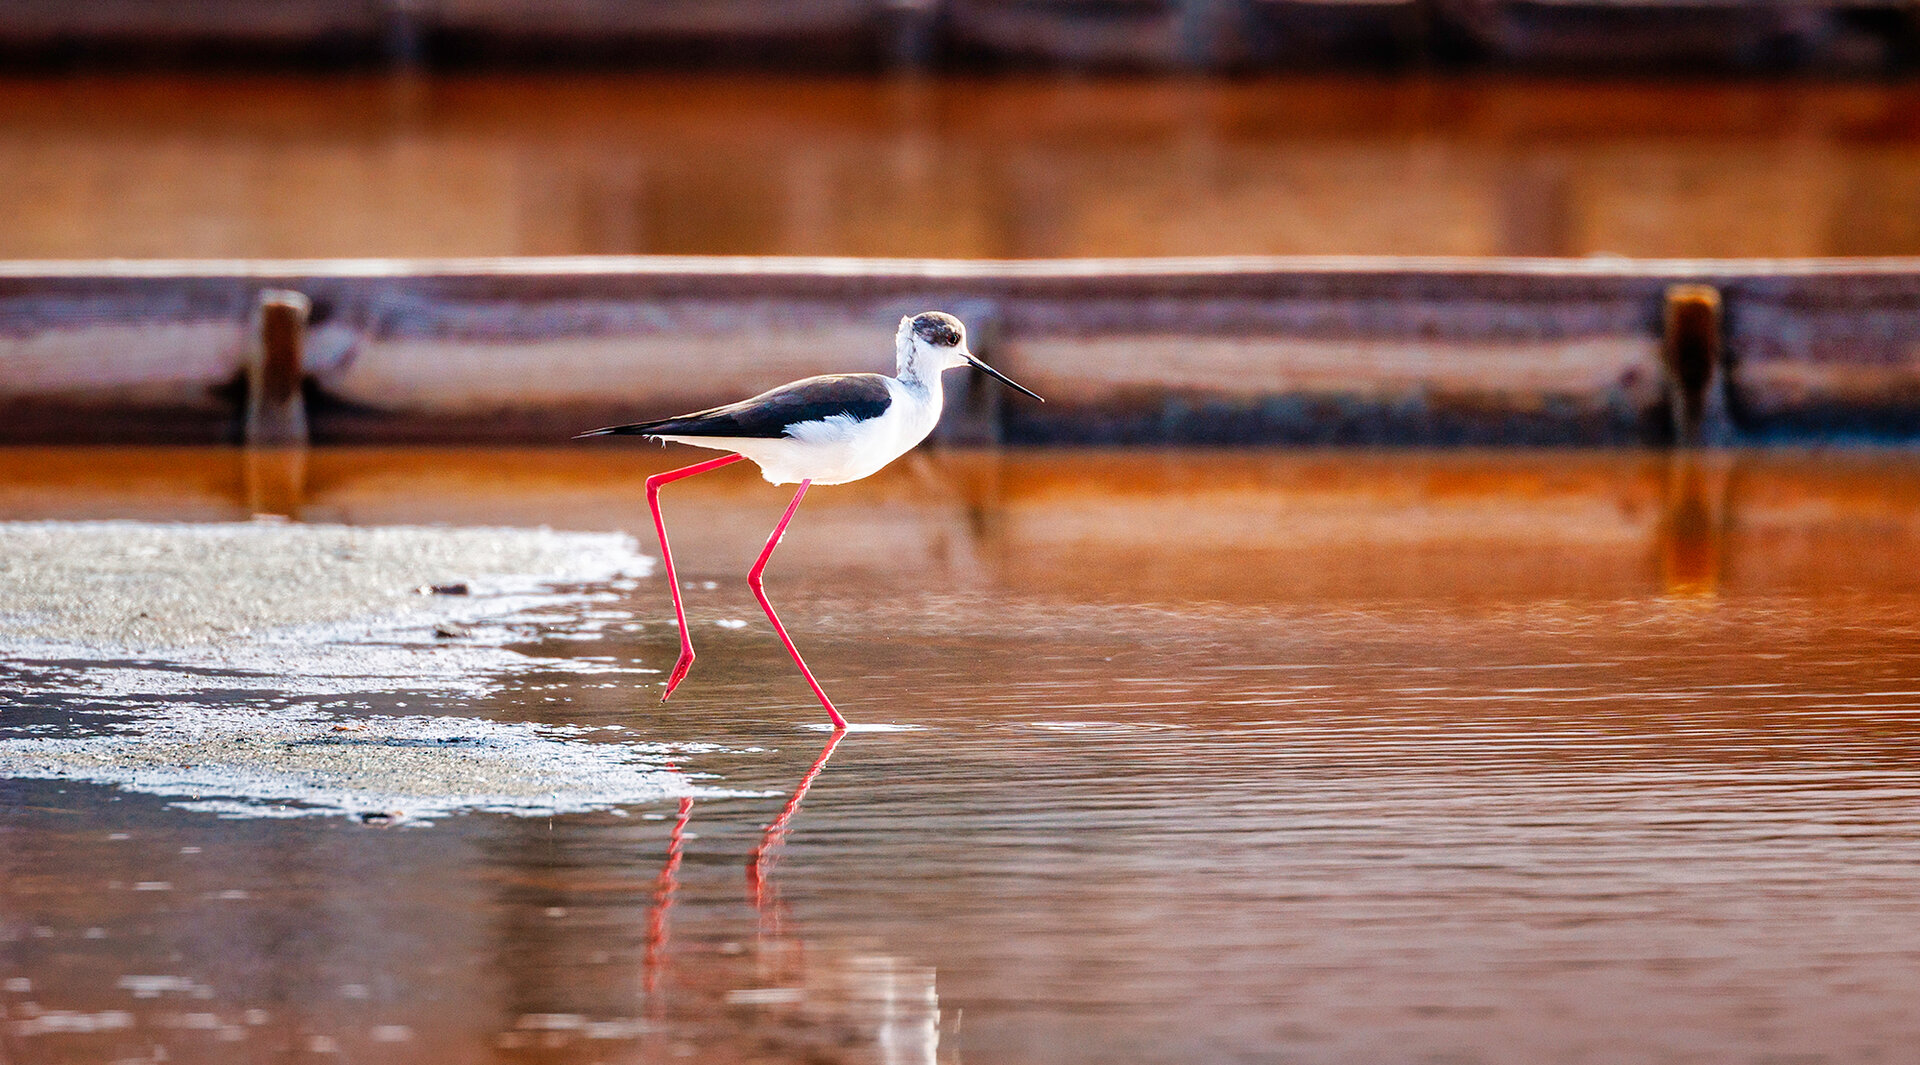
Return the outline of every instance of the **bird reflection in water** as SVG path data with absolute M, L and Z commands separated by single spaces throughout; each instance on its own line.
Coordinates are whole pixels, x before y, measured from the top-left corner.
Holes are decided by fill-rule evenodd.
M 770 875 L 793 818 L 814 782 L 824 769 L 844 735 L 844 731 L 835 730 L 819 755 L 805 774 L 776 818 L 766 828 L 746 867 L 746 876 L 749 900 L 761 916 L 763 935 L 779 935 L 782 911 L 776 891 L 770 891 Z
M 678 886 L 677 875 L 683 859 L 686 828 L 693 809 L 693 800 L 690 795 L 680 798 L 676 820 L 670 833 L 668 853 L 655 885 L 652 911 L 649 918 L 644 963 L 643 987 L 650 1001 L 654 1000 L 668 934 L 667 918 Z
M 774 820 L 766 827 L 746 866 L 748 900 L 760 915 L 762 937 L 776 937 L 780 934 L 781 908 L 768 879 L 794 817 L 815 780 L 821 774 L 846 732 L 836 729 Z M 644 964 L 643 987 L 650 1001 L 658 1002 L 657 990 L 665 964 L 665 949 L 669 936 L 669 916 L 678 886 L 678 873 L 683 860 L 687 826 L 693 810 L 693 798 L 682 797 L 670 836 L 667 855 L 656 883 L 648 925 Z
M 657 882 L 648 926 L 643 979 L 650 1027 L 667 1056 L 677 1055 L 698 1045 L 722 1057 L 731 1046 L 750 1044 L 771 1060 L 812 1060 L 826 1054 L 838 1059 L 901 1065 L 930 1065 L 939 1059 L 940 1013 L 934 969 L 906 958 L 865 950 L 850 952 L 808 943 L 787 929 L 787 911 L 771 875 L 803 801 L 846 735 L 836 729 L 762 835 L 746 864 L 746 899 L 758 916 L 758 939 L 748 972 L 709 956 L 712 971 L 684 987 L 687 1007 L 669 1018 L 661 988 L 686 982 L 667 979 L 669 926 L 693 803 L 683 798 Z M 864 1047 L 847 1059 L 848 1047 Z

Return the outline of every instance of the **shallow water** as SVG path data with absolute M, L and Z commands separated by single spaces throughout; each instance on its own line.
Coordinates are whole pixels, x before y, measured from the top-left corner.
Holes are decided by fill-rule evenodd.
M 543 819 L 472 813 L 425 826 L 328 819 L 222 819 L 94 785 L 0 782 L 0 1050 L 16 1062 L 169 1060 L 951 1062 L 1896 1062 L 1920 1041 L 1920 566 L 1920 461 L 1900 455 L 1199 454 L 924 454 L 864 484 L 812 493 L 768 574 L 771 594 L 830 693 L 863 728 L 830 745 L 819 713 L 739 580 L 785 495 L 732 469 L 666 491 L 700 661 L 664 709 L 641 676 L 537 670 L 479 700 L 404 693 L 407 711 L 624 728 L 682 751 L 674 766 L 732 793 Z M 0 517 L 227 517 L 270 506 L 313 520 L 537 524 L 646 533 L 638 480 L 680 456 L 637 448 L 599 452 L 322 452 L 269 492 L 225 452 L 0 452 Z M 521 633 L 530 654 L 664 668 L 676 645 L 657 577 L 609 602 L 542 620 Z M 342 714 L 390 711 L 395 694 L 372 691 Z

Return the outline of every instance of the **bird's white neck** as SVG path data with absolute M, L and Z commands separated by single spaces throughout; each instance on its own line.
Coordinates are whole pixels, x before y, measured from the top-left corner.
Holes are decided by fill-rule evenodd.
M 904 323 L 896 343 L 897 365 L 896 376 L 900 383 L 917 396 L 925 396 L 937 403 L 942 393 L 941 375 L 945 367 L 942 360 L 915 343 Z
M 898 381 L 911 392 L 937 399 L 942 393 L 941 370 L 924 366 L 917 362 L 909 362 L 900 367 L 897 374 Z
M 935 353 L 924 350 L 904 334 L 898 343 L 896 379 L 902 388 L 904 404 L 899 413 L 905 423 L 913 427 L 910 433 L 916 442 L 928 432 L 938 420 L 944 403 L 942 377 L 945 367 Z

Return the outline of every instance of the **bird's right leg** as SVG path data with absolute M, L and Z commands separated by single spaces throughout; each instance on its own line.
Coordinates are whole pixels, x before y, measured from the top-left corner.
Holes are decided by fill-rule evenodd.
M 732 454 L 679 469 L 649 476 L 646 480 L 646 492 L 661 547 L 666 579 L 669 585 L 680 635 L 681 651 L 663 692 L 662 701 L 666 701 L 691 668 L 695 657 L 686 621 L 681 593 L 658 500 L 660 488 L 670 482 L 710 471 L 742 460 L 744 455 Z

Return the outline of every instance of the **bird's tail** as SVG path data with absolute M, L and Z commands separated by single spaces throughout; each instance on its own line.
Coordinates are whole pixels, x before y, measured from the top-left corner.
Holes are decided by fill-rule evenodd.
M 577 434 L 574 439 L 606 435 L 647 435 L 661 431 L 668 423 L 676 419 L 663 419 L 659 420 L 603 427 Z

